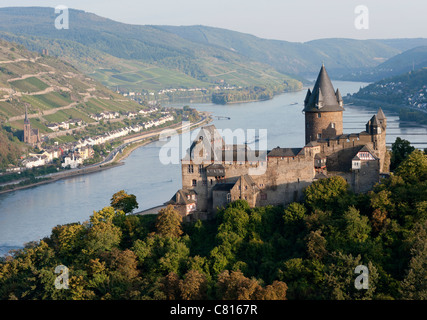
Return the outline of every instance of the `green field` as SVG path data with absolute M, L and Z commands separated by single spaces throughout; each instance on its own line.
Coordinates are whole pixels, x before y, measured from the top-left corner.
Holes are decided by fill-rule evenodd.
M 50 109 L 62 107 L 72 103 L 71 99 L 56 92 L 52 92 L 45 94 L 41 95 L 25 96 L 22 99 L 27 102 L 41 110 L 48 110 Z
M 36 92 L 41 91 L 49 87 L 48 85 L 39 79 L 35 77 L 31 77 L 21 80 L 11 81 L 9 82 L 11 86 L 20 91 L 25 92 Z
M 125 88 L 130 91 L 134 91 L 141 92 L 142 90 L 151 91 L 156 91 L 167 88 L 190 88 L 211 86 L 211 83 L 198 80 L 178 71 L 155 66 L 148 66 L 138 62 L 128 61 L 121 61 L 121 65 L 116 66 L 116 68 L 102 69 L 97 69 L 91 76 L 105 85 L 111 88 L 120 87 Z

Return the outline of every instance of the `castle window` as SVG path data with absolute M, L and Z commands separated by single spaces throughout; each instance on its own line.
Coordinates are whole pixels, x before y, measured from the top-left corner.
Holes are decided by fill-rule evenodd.
M 246 191 L 248 187 L 245 185 L 245 189 Z
M 319 132 L 317 135 L 317 139 L 321 139 L 322 136 Z
M 193 165 L 188 165 L 188 173 L 193 173 L 194 171 Z
M 197 186 L 197 180 L 193 179 L 192 182 L 192 186 Z
M 213 180 L 211 178 L 210 180 L 210 185 L 214 184 L 213 183 Z
M 319 113 L 317 114 L 318 118 L 321 118 L 321 113 Z
M 227 203 L 230 203 L 231 201 L 231 193 L 228 193 L 227 196 Z
M 335 129 L 333 128 L 335 128 L 335 123 L 331 123 L 331 128 Z
M 198 172 L 201 173 L 203 172 L 203 165 L 199 165 L 198 168 Z

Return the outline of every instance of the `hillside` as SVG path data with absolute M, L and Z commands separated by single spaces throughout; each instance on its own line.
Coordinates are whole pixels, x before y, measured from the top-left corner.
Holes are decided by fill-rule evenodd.
M 331 75 L 336 78 L 351 73 L 377 66 L 393 56 L 418 46 L 427 45 L 427 39 L 354 40 L 350 39 L 323 39 L 301 43 L 263 39 L 248 34 L 217 28 L 201 26 L 166 26 L 132 25 L 121 23 L 79 10 L 69 9 L 70 29 L 65 31 L 54 29 L 55 14 L 53 8 L 34 7 L 0 8 L 0 29 L 2 36 L 26 45 L 37 51 L 47 48 L 52 55 L 60 55 L 85 72 L 93 72 L 93 77 L 112 88 L 116 86 L 128 87 L 134 91 L 165 89 L 173 86 L 194 87 L 212 84 L 225 84 L 245 87 L 290 82 L 290 77 L 298 78 L 316 73 L 322 61 L 326 64 Z M 167 81 L 171 76 L 175 81 Z
M 112 120 L 115 129 L 121 126 L 120 122 L 126 113 L 130 111 L 137 111 L 147 108 L 112 91 L 79 71 L 74 67 L 58 58 L 48 56 L 29 51 L 21 45 L 5 41 L 0 39 L 0 143 L 0 168 L 4 170 L 9 164 L 16 165 L 19 159 L 30 151 L 29 145 L 22 143 L 22 139 L 25 111 L 27 111 L 32 128 L 38 129 L 44 141 L 50 144 L 75 141 L 79 136 L 75 133 L 86 134 L 93 132 L 102 133 L 108 130 L 113 124 L 104 127 L 102 123 L 94 119 L 92 115 L 103 112 L 114 111 L 123 116 Z M 63 123 L 64 129 L 55 128 L 57 123 Z
M 361 89 L 350 97 L 345 98 L 346 104 L 350 102 L 376 106 L 381 105 L 381 107 L 400 113 L 400 120 L 416 121 L 422 123 L 427 123 L 427 67 L 422 69 L 402 74 L 398 76 L 391 77 L 371 84 Z
M 346 73 L 350 70 L 375 66 L 389 58 L 401 52 L 400 48 L 415 45 L 418 41 L 397 40 L 393 42 L 388 42 L 381 40 L 326 39 L 315 40 L 303 43 L 264 39 L 251 35 L 224 29 L 202 26 L 157 26 L 158 29 L 168 31 L 185 39 L 200 44 L 211 45 L 227 49 L 251 59 L 269 64 L 282 72 L 294 75 L 308 75 L 317 72 L 320 64 L 324 61 L 332 75 L 338 76 Z M 423 40 L 427 45 L 427 40 Z
M 366 70 L 352 73 L 343 77 L 344 80 L 373 82 L 386 78 L 395 76 L 414 70 L 416 70 L 427 67 L 427 46 L 420 46 L 408 50 L 391 58 L 377 66 Z
M 223 48 L 198 44 L 152 26 L 127 25 L 77 10 L 70 9 L 70 20 L 73 24 L 67 32 L 55 29 L 52 23 L 56 17 L 52 8 L 1 8 L 0 13 L 0 29 L 3 37 L 30 46 L 34 50 L 49 49 L 49 53 L 68 59 L 81 70 L 89 74 L 111 88 L 122 86 L 129 90 L 139 91 L 183 87 L 188 88 L 214 86 L 220 84 L 236 86 L 277 85 L 292 81 L 290 77 L 277 71 L 273 67 L 241 56 Z
M 88 123 L 95 122 L 89 116 L 94 113 L 104 111 L 127 111 L 141 108 L 136 102 L 126 99 L 108 89 L 96 81 L 88 77 L 69 64 L 57 58 L 38 54 L 27 50 L 22 46 L 2 40 L 0 42 L 0 120 L 7 122 L 13 127 L 20 127 L 27 106 L 30 120 L 37 118 L 42 122 L 57 121 L 63 121 L 72 118 L 80 118 Z M 43 132 L 49 131 L 41 122 L 37 127 Z

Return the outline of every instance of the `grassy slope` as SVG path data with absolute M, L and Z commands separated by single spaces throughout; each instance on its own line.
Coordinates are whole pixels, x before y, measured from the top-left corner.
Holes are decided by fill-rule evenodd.
M 87 106 L 91 104 L 96 105 L 96 112 L 113 110 L 120 111 L 138 110 L 142 107 L 135 102 L 124 98 L 83 74 L 69 64 L 57 58 L 39 55 L 26 49 L 22 46 L 2 40 L 0 42 L 0 121 L 6 122 L 11 119 L 9 125 L 13 128 L 22 130 L 22 119 L 15 117 L 22 117 L 27 106 L 29 114 L 39 113 L 40 117 L 31 119 L 33 125 L 43 133 L 51 131 L 44 125 L 50 122 L 64 121 L 73 118 L 81 118 L 87 122 L 94 122 L 89 117 L 93 110 Z M 63 110 L 55 110 L 63 107 L 68 108 Z M 74 102 L 76 106 L 72 107 Z

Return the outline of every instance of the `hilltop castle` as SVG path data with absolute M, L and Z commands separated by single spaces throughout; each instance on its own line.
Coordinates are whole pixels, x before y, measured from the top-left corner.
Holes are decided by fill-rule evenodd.
M 285 205 L 302 199 L 303 189 L 316 180 L 338 175 L 346 179 L 354 192 L 367 192 L 380 180 L 380 175 L 389 172 L 389 162 L 386 147 L 386 134 L 387 120 L 381 108 L 366 124 L 366 130 L 359 133 L 343 134 L 343 100 L 339 90 L 335 90 L 324 66 L 322 66 L 313 90 L 308 90 L 304 103 L 306 145 L 301 148 L 275 148 L 271 150 L 252 150 L 246 145 L 227 145 L 217 129 L 212 125 L 201 128 L 197 138 L 192 144 L 186 156 L 181 160 L 182 176 L 182 187 L 169 202 L 184 216 L 204 219 L 215 213 L 218 208 L 225 207 L 229 202 L 241 199 L 246 200 L 250 206 Z

